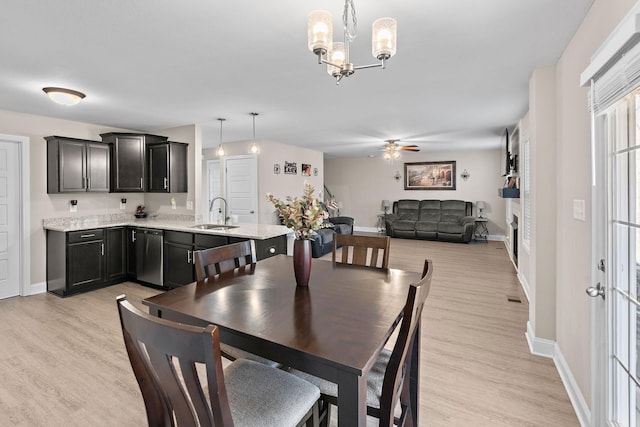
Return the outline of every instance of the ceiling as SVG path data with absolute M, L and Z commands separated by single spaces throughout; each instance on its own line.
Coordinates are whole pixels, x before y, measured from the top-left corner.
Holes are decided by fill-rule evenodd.
M 503 128 L 514 125 L 526 112 L 528 103 L 528 81 L 534 69 L 555 64 L 594 0 L 449 0 L 355 1 L 360 34 L 351 46 L 351 59 L 357 66 L 376 62 L 371 55 L 371 23 L 379 17 L 390 16 L 398 21 L 398 50 L 385 69 L 360 70 L 337 86 L 306 46 L 306 22 L 309 11 L 327 8 L 334 16 L 334 40 L 342 38 L 342 0 L 255 0 L 233 1 L 197 0 L 3 0 L 0 17 L 0 109 L 149 132 L 195 123 L 203 126 L 203 147 L 215 147 L 219 141 L 219 116 L 227 119 L 223 126 L 223 142 L 252 139 L 251 112 L 258 112 L 255 137 L 324 151 L 326 158 L 379 156 L 385 139 L 400 139 L 402 143 L 416 144 L 423 150 L 448 150 L 498 147 Z M 82 91 L 88 96 L 77 106 L 65 107 L 50 102 L 41 89 L 46 86 L 60 86 Z

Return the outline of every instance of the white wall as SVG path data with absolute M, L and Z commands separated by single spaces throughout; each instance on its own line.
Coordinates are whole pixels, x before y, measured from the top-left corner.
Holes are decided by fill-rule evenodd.
M 355 227 L 377 227 L 377 215 L 382 214 L 381 205 L 382 200 L 387 199 L 392 202 L 401 199 L 452 199 L 470 201 L 474 203 L 474 216 L 476 213 L 475 202 L 481 200 L 486 202 L 485 214 L 489 219 L 488 229 L 490 235 L 504 235 L 505 227 L 505 200 L 498 197 L 498 189 L 504 185 L 504 179 L 501 175 L 501 149 L 471 151 L 403 153 L 401 159 L 391 163 L 379 157 L 330 159 L 325 160 L 325 184 L 338 201 L 342 201 L 344 206 L 340 213 L 355 218 Z M 398 172 L 404 176 L 404 162 L 447 161 L 456 160 L 456 190 L 439 191 L 429 190 L 404 190 L 404 179 L 397 180 L 393 177 Z M 466 169 L 470 176 L 466 182 L 459 175 Z
M 587 106 L 588 89 L 579 87 L 579 75 L 588 65 L 591 57 L 618 23 L 636 2 L 632 0 L 595 0 L 590 10 L 560 59 L 556 66 L 557 138 L 557 157 L 558 173 L 555 187 L 557 196 L 557 236 L 555 241 L 538 241 L 538 253 L 556 245 L 557 252 L 556 301 L 556 341 L 585 399 L 589 401 L 591 397 L 591 384 L 590 337 L 590 299 L 585 296 L 585 287 L 592 285 L 590 276 L 591 220 L 591 213 L 587 209 L 586 222 L 573 219 L 572 210 L 573 200 L 584 200 L 587 207 L 591 206 L 590 124 L 590 116 Z
M 303 148 L 266 140 L 258 141 L 260 149 L 258 156 L 258 218 L 259 223 L 274 224 L 278 223 L 274 207 L 266 198 L 266 193 L 271 193 L 280 198 L 288 196 L 302 196 L 305 181 L 309 182 L 314 188 L 316 197 L 321 199 L 324 193 L 323 186 L 324 176 L 323 153 L 319 151 Z M 225 156 L 247 155 L 251 141 L 224 143 Z M 202 180 L 204 199 L 206 201 L 206 161 L 212 159 L 219 159 L 215 153 L 215 149 L 207 149 L 203 151 L 202 172 Z M 284 174 L 284 161 L 297 163 L 297 175 Z M 318 172 L 317 176 L 312 172 L 311 176 L 301 176 L 302 163 L 311 165 L 312 171 L 317 168 Z M 274 174 L 274 164 L 280 164 L 280 174 Z

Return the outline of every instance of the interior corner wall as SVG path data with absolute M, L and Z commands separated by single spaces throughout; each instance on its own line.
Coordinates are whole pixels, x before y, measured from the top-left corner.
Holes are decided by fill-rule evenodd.
M 591 128 L 587 97 L 589 89 L 580 87 L 579 82 L 580 73 L 590 64 L 590 59 L 616 26 L 635 4 L 636 0 L 595 0 L 592 6 L 556 66 L 557 138 L 557 178 L 555 183 L 557 206 L 556 213 L 557 221 L 555 242 L 557 254 L 556 295 L 556 342 L 582 394 L 587 401 L 591 401 L 591 361 L 589 355 L 591 350 L 590 309 L 591 301 L 585 294 L 585 288 L 591 285 L 591 212 L 587 209 L 586 221 L 573 219 L 572 208 L 573 200 L 584 200 L 587 207 L 591 206 L 591 167 L 590 150 Z
M 498 197 L 498 189 L 504 186 L 501 168 L 502 162 L 500 149 L 478 150 L 407 153 L 403 153 L 401 160 L 392 162 L 385 161 L 380 157 L 325 159 L 325 184 L 338 201 L 343 202 L 342 215 L 354 217 L 356 227 L 377 228 L 378 215 L 382 213 L 381 206 L 382 200 L 396 201 L 400 199 L 420 199 L 462 200 L 474 202 L 474 214 L 476 214 L 475 203 L 480 200 L 486 203 L 485 213 L 489 220 L 488 227 L 490 235 L 504 236 L 506 223 L 505 216 L 505 199 Z M 404 190 L 404 162 L 449 161 L 456 160 L 456 190 Z M 466 182 L 460 175 L 465 169 L 470 175 Z M 397 172 L 401 175 L 399 181 L 394 178 Z
M 260 151 L 257 155 L 258 161 L 258 222 L 268 224 L 277 224 L 277 217 L 274 206 L 266 199 L 266 193 L 271 193 L 280 199 L 287 196 L 298 197 L 302 196 L 305 181 L 310 183 L 315 188 L 315 196 L 322 199 L 324 192 L 323 184 L 325 175 L 323 153 L 319 151 L 290 145 L 268 140 L 258 140 Z M 249 144 L 249 140 L 224 144 L 225 156 L 246 155 Z M 206 160 L 219 159 L 215 153 L 215 149 L 211 148 L 202 150 L 202 185 L 206 188 Z M 284 166 L 285 162 L 296 164 L 297 169 L 295 174 L 285 173 Z M 302 164 L 311 164 L 311 176 L 302 176 Z M 274 173 L 277 165 L 278 173 Z
M 558 180 L 556 152 L 557 148 L 556 137 L 556 67 L 551 67 L 535 70 L 531 78 L 529 87 L 530 107 L 529 111 L 530 181 L 531 213 L 529 254 L 531 263 L 527 281 L 530 293 L 529 322 L 535 338 L 554 341 L 556 337 L 556 223 L 557 204 L 555 188 Z

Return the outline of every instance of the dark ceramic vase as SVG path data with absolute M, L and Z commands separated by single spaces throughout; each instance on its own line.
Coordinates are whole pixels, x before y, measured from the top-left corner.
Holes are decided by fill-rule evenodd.
M 310 275 L 312 258 L 311 241 L 309 240 L 295 240 L 293 248 L 293 264 L 295 277 L 297 286 L 308 286 Z

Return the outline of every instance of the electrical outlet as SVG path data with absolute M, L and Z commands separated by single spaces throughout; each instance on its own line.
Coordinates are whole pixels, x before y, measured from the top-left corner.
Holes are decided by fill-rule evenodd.
M 177 209 L 176 201 L 175 198 L 171 198 L 170 203 L 171 201 L 171 208 L 175 210 L 176 209 Z
M 573 218 L 581 221 L 585 221 L 585 201 L 583 200 L 573 200 Z
M 120 202 L 120 208 L 121 210 L 125 210 L 126 208 L 126 203 Z
M 77 200 L 73 199 L 75 200 L 70 200 L 70 212 L 77 212 Z
M 193 210 L 193 201 L 188 200 L 186 203 L 186 209 L 189 210 Z

